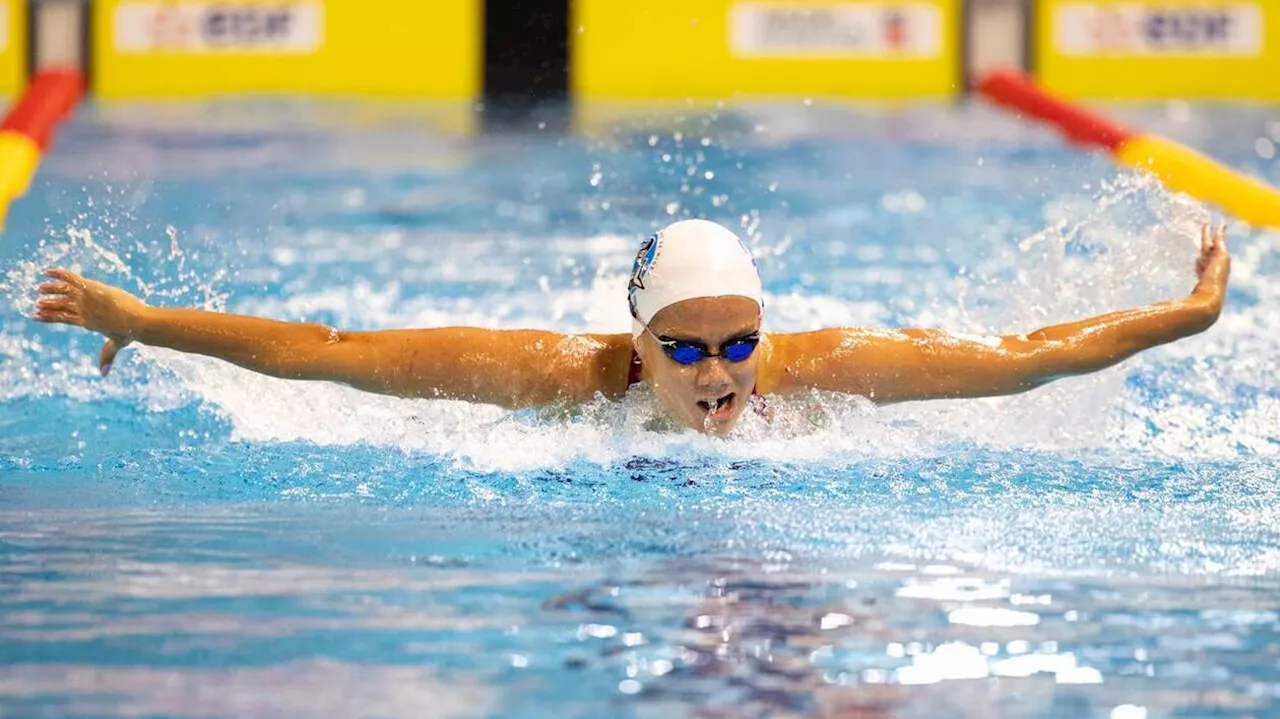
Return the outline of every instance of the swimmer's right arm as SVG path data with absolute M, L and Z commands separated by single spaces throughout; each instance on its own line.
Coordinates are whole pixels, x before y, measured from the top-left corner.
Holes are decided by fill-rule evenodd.
M 795 389 L 820 389 L 860 394 L 880 403 L 933 399 L 951 399 L 999 396 L 1024 392 L 1066 377 L 1078 376 L 1111 367 L 1143 351 L 1205 331 L 1217 321 L 1224 302 L 1230 267 L 1224 228 L 1213 231 L 1206 225 L 1202 230 L 1200 254 L 1196 264 L 1197 285 L 1184 297 L 1068 322 L 1017 335 L 970 337 L 929 329 L 884 330 L 861 328 L 840 328 L 779 336 L 774 344 L 780 370 L 765 379 L 764 387 L 784 391 Z
M 218 358 L 256 372 L 284 379 L 334 381 L 367 391 L 399 396 L 467 400 L 511 408 L 584 401 L 599 393 L 616 394 L 624 390 L 629 345 L 610 335 L 568 335 L 536 330 L 497 330 L 469 327 L 346 332 L 323 326 L 201 310 L 151 307 L 126 291 L 84 278 L 68 270 L 53 268 L 46 273 L 53 281 L 40 284 L 34 320 L 82 326 L 106 336 L 99 367 L 105 376 L 120 349 L 133 342 Z

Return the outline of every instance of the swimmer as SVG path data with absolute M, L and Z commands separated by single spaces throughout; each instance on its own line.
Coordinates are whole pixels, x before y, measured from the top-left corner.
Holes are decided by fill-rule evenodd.
M 331 381 L 371 392 L 414 398 L 455 399 L 515 408 L 581 404 L 598 396 L 619 400 L 633 384 L 648 383 L 669 419 L 716 437 L 730 434 L 747 408 L 761 405 L 759 397 L 817 390 L 861 395 L 878 404 L 1007 395 L 1033 390 L 1052 381 L 1102 370 L 1150 348 L 1200 333 L 1216 322 L 1223 304 L 1231 264 L 1223 228 L 1202 227 L 1195 286 L 1188 296 L 1015 335 L 974 337 L 927 329 L 834 328 L 798 333 L 765 333 L 761 327 L 764 305 L 761 279 L 751 254 L 734 232 L 711 221 L 692 219 L 673 223 L 645 240 L 636 256 L 628 288 L 632 324 L 631 333 L 571 335 L 532 329 L 499 330 L 469 327 L 354 331 L 210 311 L 149 306 L 134 295 L 61 268 L 48 268 L 32 319 L 79 326 L 106 336 L 99 367 L 105 377 L 120 350 L 134 342 L 214 357 L 278 379 Z

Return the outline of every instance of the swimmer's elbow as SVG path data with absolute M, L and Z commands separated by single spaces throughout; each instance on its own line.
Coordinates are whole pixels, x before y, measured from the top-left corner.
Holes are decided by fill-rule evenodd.
M 309 326 L 307 336 L 299 343 L 289 359 L 287 369 L 288 373 L 298 379 L 330 381 L 348 385 L 361 389 L 378 389 L 386 380 L 380 377 L 379 367 L 385 364 L 378 359 L 379 348 L 369 332 L 349 332 L 322 325 Z
M 1032 341 L 1016 354 L 1014 361 L 1016 369 L 1012 374 L 1022 388 L 1028 390 L 1038 388 L 1058 380 L 1096 372 L 1116 364 L 1133 353 L 1124 348 L 1095 343 L 1077 343 L 1049 340 Z

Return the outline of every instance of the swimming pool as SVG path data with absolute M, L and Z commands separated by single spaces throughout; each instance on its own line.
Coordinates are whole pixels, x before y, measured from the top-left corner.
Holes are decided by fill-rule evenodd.
M 1209 332 L 1094 375 L 1005 399 L 874 408 L 855 398 L 817 397 L 782 403 L 774 427 L 749 417 L 730 441 L 639 430 L 653 404 L 643 393 L 563 420 L 446 402 L 405 401 L 254 376 L 229 365 L 140 346 L 126 350 L 108 379 L 96 376 L 96 337 L 24 321 L 38 266 L 59 261 L 167 304 L 192 305 L 363 328 L 464 324 L 625 331 L 624 284 L 636 244 L 653 227 L 689 212 L 743 228 L 766 276 L 766 327 L 781 332 L 841 323 L 936 326 L 966 332 L 1011 332 L 1190 291 L 1196 229 L 1208 212 L 984 107 L 869 110 L 817 104 L 694 111 L 579 136 L 544 131 L 459 140 L 410 113 L 368 106 L 228 103 L 84 110 L 62 131 L 30 195 L 15 206 L 0 244 L 0 579 L 0 714 L 12 716 L 1149 716 L 1280 715 L 1280 376 L 1280 239 L 1232 227 L 1233 282 L 1224 316 Z M 1276 111 L 1175 105 L 1122 112 L 1122 118 L 1202 147 L 1233 166 L 1280 181 Z

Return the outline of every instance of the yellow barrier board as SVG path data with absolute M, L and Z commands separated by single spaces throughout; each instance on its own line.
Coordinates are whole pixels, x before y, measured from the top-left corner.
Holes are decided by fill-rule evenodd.
M 27 75 L 27 3 L 23 0 L 0 0 L 0 95 L 16 98 L 25 88 Z
M 1033 62 L 1037 79 L 1050 90 L 1077 99 L 1151 100 L 1165 98 L 1263 100 L 1280 100 L 1280 0 L 1038 0 L 1035 7 L 1035 49 Z
M 885 100 L 951 96 L 960 91 L 959 0 L 648 0 L 642 3 L 619 0 L 575 0 L 571 28 L 571 87 L 580 98 L 615 100 L 698 100 L 743 97 L 816 97 Z
M 287 93 L 396 96 L 422 98 L 470 100 L 479 96 L 482 70 L 481 0 L 380 0 L 364 3 L 347 0 L 237 0 L 213 2 L 190 0 L 93 0 L 93 91 L 101 98 L 183 97 L 253 93 Z

